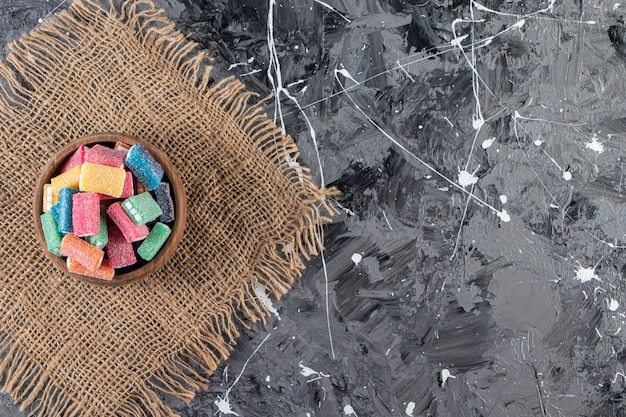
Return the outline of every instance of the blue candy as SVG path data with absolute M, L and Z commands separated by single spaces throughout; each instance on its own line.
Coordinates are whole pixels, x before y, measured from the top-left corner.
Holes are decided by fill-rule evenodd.
M 58 212 L 58 222 L 59 232 L 64 233 L 73 233 L 72 208 L 72 196 L 80 191 L 78 189 L 62 188 L 60 191 L 60 196 Z
M 58 202 L 52 206 L 51 207 L 51 211 L 55 220 L 57 223 L 57 228 L 58 230 L 58 225 L 61 219 L 61 215 L 60 208 L 61 207 L 60 202 Z
M 147 150 L 139 143 L 138 143 L 131 147 L 126 156 L 125 160 L 125 164 L 146 188 L 149 192 L 153 190 L 159 185 L 164 174 L 164 171 L 162 167 Z
M 174 207 L 170 191 L 170 185 L 167 183 L 161 182 L 154 191 L 156 196 L 156 200 L 161 209 L 163 213 L 160 217 L 160 221 L 164 223 L 171 222 L 175 220 Z

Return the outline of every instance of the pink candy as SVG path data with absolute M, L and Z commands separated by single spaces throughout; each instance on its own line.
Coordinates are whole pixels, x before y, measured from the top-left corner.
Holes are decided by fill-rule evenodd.
M 127 241 L 129 242 L 133 242 L 141 240 L 145 238 L 149 235 L 149 228 L 144 224 L 140 225 L 136 225 L 121 206 L 121 202 L 115 202 L 107 208 L 106 212 L 113 222 L 117 225 Z
M 72 195 L 72 222 L 74 234 L 78 237 L 83 237 L 97 235 L 99 231 L 100 221 L 100 201 L 99 194 L 95 193 L 87 192 L 85 193 L 76 193 Z
M 60 169 L 59 174 L 62 174 L 74 168 L 83 164 L 85 160 L 85 156 L 88 150 L 87 146 L 81 145 L 74 152 L 63 164 Z
M 117 168 L 120 168 L 124 166 L 124 161 L 127 151 L 112 149 L 102 145 L 96 144 L 85 154 L 84 161 L 96 164 L 109 166 Z

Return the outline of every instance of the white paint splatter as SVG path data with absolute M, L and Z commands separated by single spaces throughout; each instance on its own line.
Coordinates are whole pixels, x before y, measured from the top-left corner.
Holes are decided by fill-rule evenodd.
M 457 376 L 453 376 L 448 369 L 443 369 L 441 372 L 441 377 L 442 383 L 441 381 L 441 385 L 443 388 L 446 382 L 449 378 L 455 379 L 456 377 Z
M 598 139 L 595 133 L 590 142 L 586 142 L 585 145 L 587 149 L 589 149 L 593 151 L 598 155 L 604 152 L 604 147 L 603 142 L 598 141 Z
M 510 216 L 505 209 L 501 209 L 503 210 L 499 211 L 496 213 L 499 218 L 504 222 L 509 222 L 511 221 L 511 217 Z
M 563 173 L 563 179 L 566 181 L 570 181 L 572 179 L 572 175 L 570 171 L 566 170 L 564 170 Z
M 502 204 L 506 204 L 508 200 L 507 196 L 505 195 L 501 195 L 500 194 L 499 199 Z
M 540 139 L 535 139 L 533 142 L 534 145 L 538 147 L 542 145 L 545 141 Z
M 595 267 L 584 268 L 582 265 L 579 265 L 576 270 L 576 274 L 575 279 L 577 279 L 584 283 L 584 282 L 588 282 L 595 279 L 596 280 L 601 281 L 595 273 Z
M 217 407 L 220 414 L 232 415 L 239 416 L 239 414 L 233 411 L 233 410 L 228 397 L 222 398 L 218 396 L 218 399 L 214 401 L 214 403 Z
M 476 184 L 478 182 L 478 178 L 479 177 L 475 176 L 475 173 L 471 173 L 464 169 L 463 170 L 459 170 L 458 180 L 458 184 L 462 186 L 463 187 L 465 187 Z
M 277 317 L 280 322 L 281 318 L 271 299 L 269 297 L 265 288 L 258 284 L 255 287 L 255 292 L 258 298 L 268 311 Z
M 265 380 L 269 383 L 271 379 L 271 376 L 269 375 L 267 375 Z
M 351 256 L 351 260 L 354 262 L 355 266 L 359 264 L 360 263 L 362 259 L 362 255 L 357 253 L 355 253 Z
M 415 403 L 411 401 L 411 402 L 408 403 L 405 412 L 405 414 L 410 417 L 413 417 L 413 413 L 415 408 Z
M 318 379 L 322 377 L 330 377 L 330 375 L 329 374 L 325 374 L 321 372 L 316 371 L 313 369 L 304 365 L 303 365 L 302 361 L 300 361 L 298 366 L 302 369 L 301 370 L 300 374 L 306 377 L 313 376 L 317 377 L 314 380 Z M 313 380 L 310 380 L 306 382 L 309 382 Z
M 350 416 L 357 416 L 352 406 L 350 405 L 345 405 L 343 411 L 345 415 Z
M 611 301 L 607 301 L 607 303 L 609 310 L 614 311 L 616 311 L 619 307 L 619 303 L 617 300 L 613 299 L 609 300 Z
M 483 149 L 487 149 L 492 146 L 496 139 L 495 137 L 490 137 L 492 138 L 485 139 L 482 143 L 482 145 L 481 145 Z

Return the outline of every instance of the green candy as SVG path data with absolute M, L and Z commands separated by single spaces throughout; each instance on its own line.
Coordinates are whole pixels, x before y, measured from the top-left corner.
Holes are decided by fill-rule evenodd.
M 149 192 L 145 192 L 140 194 L 129 197 L 122 204 L 122 206 L 128 215 L 136 225 L 143 225 L 156 219 L 163 214 L 163 213 L 160 207 Z
M 52 253 L 58 256 L 61 256 L 59 249 L 60 249 L 62 239 L 62 235 L 59 231 L 57 222 L 54 217 L 51 211 L 41 214 L 40 218 L 41 224 L 45 239 L 48 250 Z
M 106 217 L 106 211 L 105 207 L 101 205 L 100 208 L 100 213 L 99 232 L 97 235 L 89 236 L 87 239 L 90 244 L 100 249 L 102 249 L 107 245 L 108 241 L 108 231 Z
M 153 227 L 148 236 L 142 243 L 137 250 L 137 254 L 143 259 L 147 261 L 151 261 L 161 248 L 171 233 L 171 229 L 166 225 L 158 221 Z

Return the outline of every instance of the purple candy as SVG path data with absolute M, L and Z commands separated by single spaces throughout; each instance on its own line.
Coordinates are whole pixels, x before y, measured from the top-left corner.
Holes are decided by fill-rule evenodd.
M 133 146 L 129 150 L 124 161 L 126 165 L 145 187 L 149 191 L 154 190 L 159 184 L 164 175 L 164 171 L 162 167 L 143 145 L 138 143 Z
M 155 189 L 154 191 L 158 205 L 159 205 L 163 213 L 160 217 L 160 221 L 164 223 L 171 222 L 175 220 L 174 207 L 170 191 L 170 185 L 162 181 Z

